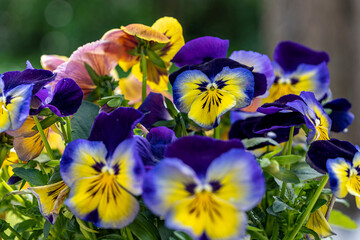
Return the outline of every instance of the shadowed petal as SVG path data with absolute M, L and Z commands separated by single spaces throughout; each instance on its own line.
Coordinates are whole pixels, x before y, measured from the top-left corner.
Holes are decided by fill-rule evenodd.
M 336 139 L 332 139 L 327 141 L 325 140 L 320 141 L 316 141 L 311 144 L 307 153 L 306 162 L 313 168 L 319 172 L 325 174 L 327 171 L 326 167 L 326 163 L 328 159 L 344 158 L 346 161 L 351 162 L 356 152 L 358 152 L 355 146 L 350 143 L 346 141 L 341 141 Z
M 112 156 L 111 155 L 120 142 L 133 135 L 133 128 L 142 120 L 143 114 L 135 109 L 131 108 L 120 107 L 109 114 L 103 112 L 99 114 L 96 118 L 91 131 L 89 139 L 91 141 L 102 141 L 105 145 L 108 152 L 108 156 Z
M 178 158 L 193 169 L 199 177 L 205 177 L 207 169 L 211 162 L 218 157 L 223 153 L 228 151 L 233 148 L 238 148 L 243 149 L 244 147 L 240 140 L 235 139 L 227 141 L 223 141 L 201 136 L 191 136 L 187 137 L 183 137 L 179 139 L 173 143 L 169 145 L 165 151 L 165 156 L 169 158 Z
M 181 67 L 187 65 L 191 65 L 200 64 L 204 62 L 209 59 L 222 58 L 226 58 L 227 52 L 229 45 L 229 40 L 224 40 L 216 37 L 206 36 L 204 37 L 196 38 L 186 43 L 177 53 L 172 60 L 176 66 Z
M 166 43 L 170 42 L 170 41 L 164 34 L 153 28 L 142 24 L 131 24 L 126 26 L 122 26 L 121 29 L 122 30 L 128 34 L 148 41 L 152 41 L 160 43 Z
M 160 160 L 165 157 L 164 156 L 166 147 L 177 139 L 174 132 L 166 127 L 160 126 L 162 127 L 158 127 L 152 128 L 146 136 L 146 138 L 149 142 L 151 146 L 151 149 L 152 153 L 156 158 L 156 159 Z
M 276 47 L 274 53 L 274 60 L 283 68 L 285 72 L 290 72 L 295 71 L 297 67 L 301 64 L 306 64 L 317 65 L 323 62 L 329 62 L 329 57 L 327 53 L 319 51 L 315 51 L 298 43 L 293 42 L 289 41 L 285 41 L 279 43 Z

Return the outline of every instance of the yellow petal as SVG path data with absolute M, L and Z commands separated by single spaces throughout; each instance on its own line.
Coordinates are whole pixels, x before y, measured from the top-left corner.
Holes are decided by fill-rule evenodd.
M 314 212 L 314 213 L 311 214 L 305 226 L 310 229 L 311 229 L 316 232 L 319 236 L 321 238 L 325 238 L 334 235 L 330 226 L 323 213 L 325 210 L 325 213 L 327 208 L 326 204 L 325 204 Z M 311 239 L 314 239 L 312 236 Z
M 175 55 L 185 43 L 183 36 L 183 32 L 182 27 L 178 21 L 174 18 L 170 17 L 165 17 L 158 19 L 152 26 L 152 28 L 164 34 L 170 41 L 161 49 L 155 52 L 161 57 L 161 59 L 166 63 L 168 63 Z
M 121 29 L 122 30 L 128 34 L 148 41 L 152 41 L 160 43 L 167 43 L 171 41 L 162 33 L 151 27 L 141 24 L 131 24 L 126 26 L 122 26 Z

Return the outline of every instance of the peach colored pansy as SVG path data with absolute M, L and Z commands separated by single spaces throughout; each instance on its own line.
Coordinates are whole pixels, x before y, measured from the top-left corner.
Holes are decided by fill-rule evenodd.
M 165 63 L 165 68 L 155 65 L 146 55 L 147 79 L 147 83 L 153 90 L 162 91 L 167 90 L 168 78 L 168 70 L 171 65 L 170 61 L 178 51 L 184 44 L 182 28 L 178 21 L 174 18 L 170 17 L 164 17 L 157 20 L 151 27 L 140 24 L 131 24 L 120 28 L 122 29 L 113 29 L 104 34 L 102 39 L 116 42 L 122 44 L 127 49 L 126 54 L 122 55 L 119 61 L 119 65 L 124 71 L 128 71 L 132 66 L 132 72 L 138 79 L 142 79 L 142 73 L 140 69 L 140 57 L 139 51 L 136 55 L 134 52 L 139 44 L 139 39 L 143 40 L 148 42 L 147 49 L 154 52 Z
M 124 53 L 125 49 L 121 44 L 109 41 L 99 40 L 94 42 L 90 43 L 78 48 L 70 57 L 68 61 L 63 63 L 58 66 L 54 72 L 58 74 L 54 82 L 54 85 L 63 78 L 71 78 L 80 86 L 83 91 L 84 95 L 84 100 L 96 87 L 87 71 L 84 64 L 86 63 L 100 76 L 111 75 L 116 66 L 121 55 Z
M 42 55 L 40 60 L 42 68 L 46 70 L 54 71 L 57 67 L 63 63 L 68 61 L 68 57 L 64 56 L 56 55 Z

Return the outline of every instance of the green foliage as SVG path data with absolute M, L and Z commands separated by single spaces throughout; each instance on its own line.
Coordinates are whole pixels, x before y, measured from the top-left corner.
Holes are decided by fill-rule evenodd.
M 71 130 L 72 138 L 73 140 L 78 139 L 88 139 L 94 121 L 99 112 L 99 106 L 93 103 L 87 101 L 83 101 L 79 109 L 73 116 L 71 123 L 71 127 L 72 131 Z

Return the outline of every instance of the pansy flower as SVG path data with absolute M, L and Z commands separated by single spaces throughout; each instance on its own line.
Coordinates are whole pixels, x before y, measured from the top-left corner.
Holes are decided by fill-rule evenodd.
M 333 159 L 329 159 L 326 164 L 327 169 L 329 174 L 330 183 L 330 187 L 335 196 L 339 198 L 343 198 L 347 196 L 348 193 L 355 196 L 357 208 L 360 208 L 360 154 L 358 151 L 354 156 L 354 157 L 351 161 L 345 160 L 347 159 L 341 157 Z
M 58 65 L 54 71 L 57 75 L 56 79 L 54 83 L 58 82 L 64 78 L 71 78 L 79 85 L 83 92 L 85 98 L 97 88 L 97 84 L 101 86 L 101 83 L 95 84 L 88 71 L 85 66 L 85 64 L 90 66 L 100 78 L 103 76 L 112 76 L 117 79 L 117 74 L 114 70 L 117 64 L 118 59 L 124 53 L 124 47 L 114 42 L 98 40 L 99 41 L 92 42 L 80 47 L 72 53 L 69 59 Z M 62 61 L 62 59 L 46 57 L 42 56 L 42 61 L 45 66 L 43 67 L 52 67 Z
M 186 70 L 197 69 L 196 66 L 218 58 L 226 58 L 227 52 L 229 45 L 229 41 L 210 36 L 205 36 L 194 39 L 186 43 L 179 51 L 171 61 L 175 63 L 175 66 L 182 67 L 177 74 L 180 74 L 181 72 Z M 271 85 L 274 79 L 274 75 L 271 62 L 268 57 L 259 53 L 248 51 L 238 51 L 231 54 L 230 59 L 234 60 L 241 64 L 241 66 L 250 69 L 254 76 L 254 91 L 253 96 L 254 98 L 265 94 L 267 90 Z M 177 75 L 171 74 L 173 75 L 170 79 L 171 83 L 173 83 L 174 79 Z
M 299 126 L 305 123 L 309 131 L 307 141 L 309 143 L 318 140 L 329 140 L 329 134 L 331 126 L 331 120 L 321 105 L 316 99 L 314 94 L 311 92 L 302 92 L 299 96 L 291 94 L 282 97 L 273 103 L 263 104 L 257 111 L 268 115 L 264 117 L 254 128 L 255 133 L 261 133 L 280 128 L 288 128 L 292 126 Z
M 243 150 L 243 146 L 239 140 L 221 141 L 199 136 L 181 138 L 170 145 L 166 150 L 166 158 L 156 165 L 146 176 L 144 182 L 143 199 L 148 208 L 157 215 L 164 218 L 167 227 L 185 232 L 196 239 L 239 239 L 246 233 L 247 217 L 245 212 L 257 205 L 264 195 L 265 189 L 265 183 L 261 169 L 253 155 Z
M 325 52 L 315 51 L 309 48 L 294 42 L 289 41 L 285 41 L 279 43 L 275 49 L 274 56 L 274 63 L 275 79 L 273 84 L 269 91 L 269 96 L 261 101 L 264 103 L 271 103 L 285 95 L 292 94 L 299 95 L 303 91 L 308 91 L 313 92 L 318 100 L 322 98 L 327 93 L 329 86 L 329 71 L 327 65 L 329 61 L 329 55 Z
M 134 196 L 141 194 L 144 171 L 138 140 L 141 137 L 133 136 L 133 129 L 143 116 L 140 112 L 134 109 L 120 107 L 109 114 L 105 113 L 100 113 L 95 120 L 90 136 L 88 140 L 78 139 L 68 144 L 65 150 L 60 163 L 60 170 L 61 176 L 65 183 L 71 188 L 69 196 L 65 203 L 74 215 L 81 219 L 92 222 L 97 226 L 103 228 L 121 228 L 132 222 L 135 218 L 139 210 L 139 204 Z
M 176 72 L 171 75 L 175 79 L 173 82 L 173 95 L 174 103 L 181 112 L 188 114 L 189 118 L 202 127 L 208 129 L 215 128 L 218 124 L 222 115 L 233 108 L 240 108 L 248 106 L 251 102 L 254 92 L 254 76 L 251 71 L 234 61 L 229 59 L 222 59 L 218 58 L 202 64 L 193 66 L 188 71 L 185 67 Z
M 330 118 L 332 121 L 331 131 L 336 132 L 345 132 L 347 131 L 347 127 L 352 123 L 354 119 L 354 114 L 348 111 L 351 109 L 351 104 L 347 99 L 343 98 L 338 98 L 340 99 L 335 99 L 331 101 L 324 104 L 323 107 L 328 113 Z
M 15 130 L 21 127 L 29 114 L 32 95 L 37 93 L 44 85 L 54 80 L 55 76 L 52 72 L 45 70 L 33 69 L 30 63 L 28 62 L 28 68 L 23 71 L 13 71 L 0 74 L 0 91 L 1 97 L 0 132 L 3 132 L 7 130 Z
M 333 232 L 331 227 L 325 217 L 325 215 L 328 209 L 328 204 L 324 204 L 324 205 L 317 209 L 312 213 L 311 213 L 307 222 L 305 226 L 306 227 L 314 231 L 318 234 L 320 238 L 326 238 L 336 234 Z M 309 240 L 310 239 L 316 239 L 313 237 L 308 235 Z
M 106 40 L 115 42 L 121 45 L 126 49 L 119 59 L 119 65 L 124 71 L 128 71 L 132 66 L 132 72 L 136 77 L 138 79 L 142 79 L 143 77 L 140 67 L 140 53 L 142 47 L 146 57 L 147 83 L 151 88 L 158 91 L 167 90 L 168 76 L 168 70 L 170 66 L 170 61 L 178 51 L 184 44 L 182 27 L 176 19 L 171 17 L 164 17 L 157 20 L 151 27 L 141 24 L 131 24 L 126 26 L 122 26 L 121 29 L 113 29 L 104 34 L 101 40 Z

